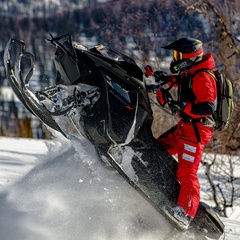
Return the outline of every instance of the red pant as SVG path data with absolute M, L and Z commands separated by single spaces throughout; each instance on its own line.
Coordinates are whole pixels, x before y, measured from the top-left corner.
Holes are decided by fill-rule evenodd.
M 194 217 L 196 213 L 200 200 L 200 187 L 197 175 L 199 165 L 205 145 L 210 141 L 212 134 L 212 128 L 204 126 L 200 123 L 196 123 L 198 131 L 200 135 L 201 141 L 199 142 L 197 141 L 196 134 L 193 127 L 192 123 L 185 123 L 180 120 L 178 124 L 162 135 L 157 139 L 166 149 L 171 155 L 178 154 L 178 163 L 177 178 L 180 184 L 180 191 L 178 199 L 178 205 L 182 207 L 190 216 Z

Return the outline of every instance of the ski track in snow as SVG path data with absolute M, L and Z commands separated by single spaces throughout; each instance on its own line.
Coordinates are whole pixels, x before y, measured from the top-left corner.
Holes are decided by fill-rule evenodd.
M 161 215 L 156 212 L 112 167 L 108 166 L 99 159 L 93 146 L 84 138 L 80 141 L 72 140 L 71 142 L 60 135 L 56 133 L 56 138 L 48 141 L 40 140 L 0 138 L 0 232 L 1 240 L 88 240 L 150 240 L 171 239 L 185 240 L 184 235 L 176 233 Z

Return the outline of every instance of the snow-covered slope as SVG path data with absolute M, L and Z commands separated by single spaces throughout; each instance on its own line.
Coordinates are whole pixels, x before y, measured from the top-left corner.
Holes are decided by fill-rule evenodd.
M 24 139 L 0 138 L 0 234 L 2 240 L 77 240 L 82 239 L 101 240 L 120 239 L 129 240 L 184 239 L 184 236 L 180 235 L 173 231 L 169 224 L 134 190 L 123 179 L 117 172 L 100 161 L 91 144 L 85 139 L 79 142 L 71 142 L 58 135 L 55 139 L 49 141 Z M 225 239 L 240 239 L 240 226 L 239 222 L 227 219 L 223 219 L 226 224 L 227 231 Z

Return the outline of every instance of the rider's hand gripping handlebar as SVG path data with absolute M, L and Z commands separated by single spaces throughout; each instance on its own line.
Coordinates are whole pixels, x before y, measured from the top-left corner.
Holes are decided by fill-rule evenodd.
M 171 76 L 162 71 L 157 71 L 153 72 L 152 68 L 150 65 L 146 65 L 144 68 L 144 72 L 147 77 L 151 76 L 155 77 L 155 82 L 159 84 L 156 85 L 152 84 L 146 85 L 147 90 L 148 92 L 152 92 L 156 94 L 156 97 L 159 104 L 163 107 L 167 104 L 166 103 L 169 105 L 172 103 L 173 99 L 170 93 L 169 92 L 169 88 L 164 90 L 163 85 L 170 81 Z M 161 81 L 165 78 L 166 81 Z

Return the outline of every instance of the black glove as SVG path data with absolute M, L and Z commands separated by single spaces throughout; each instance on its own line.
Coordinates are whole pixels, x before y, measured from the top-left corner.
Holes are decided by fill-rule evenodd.
M 173 115 L 174 115 L 178 112 L 180 112 L 184 110 L 186 106 L 186 102 L 172 101 L 170 105 L 169 106 Z
M 167 72 L 161 71 L 156 71 L 154 72 L 155 82 L 169 82 L 171 81 L 171 77 Z

